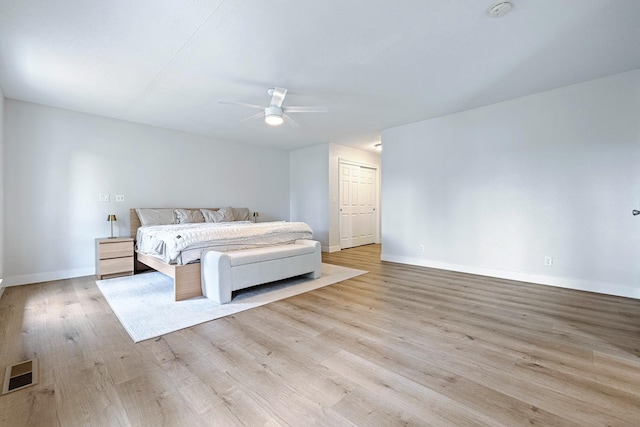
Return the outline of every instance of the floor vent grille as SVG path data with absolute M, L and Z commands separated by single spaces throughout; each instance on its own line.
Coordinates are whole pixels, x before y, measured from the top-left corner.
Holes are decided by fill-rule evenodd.
M 6 370 L 2 390 L 2 395 L 25 388 L 38 383 L 38 360 L 37 358 L 15 364 L 7 367 Z

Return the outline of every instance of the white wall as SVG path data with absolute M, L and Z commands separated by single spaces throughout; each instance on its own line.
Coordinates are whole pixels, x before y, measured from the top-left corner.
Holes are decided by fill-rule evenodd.
M 109 235 L 108 213 L 114 213 L 118 216 L 117 235 L 129 235 L 129 207 L 247 207 L 260 213 L 260 220 L 289 219 L 289 152 L 254 147 L 163 129 L 7 99 L 5 105 L 5 225 L 5 280 L 10 284 L 28 283 L 93 274 L 95 269 L 94 252 L 94 238 Z M 98 194 L 111 194 L 111 203 L 98 202 Z M 115 202 L 115 194 L 125 194 L 125 202 Z
M 384 260 L 442 268 L 640 298 L 640 217 L 632 217 L 631 210 L 640 208 L 640 70 L 574 85 L 490 106 L 383 131 L 382 235 Z M 553 256 L 553 266 L 544 266 L 544 256 Z M 419 244 L 424 244 L 424 252 L 419 251 Z
M 2 296 L 4 288 L 4 243 L 4 175 L 5 171 L 4 162 L 4 109 L 5 99 L 2 91 L 0 87 L 0 168 L 1 166 L 0 175 L 0 297 Z
M 314 239 L 321 243 L 323 251 L 328 251 L 329 243 L 329 212 L 327 207 L 329 198 L 329 144 L 321 144 L 290 151 L 290 216 L 292 221 L 302 221 L 308 223 L 314 231 Z

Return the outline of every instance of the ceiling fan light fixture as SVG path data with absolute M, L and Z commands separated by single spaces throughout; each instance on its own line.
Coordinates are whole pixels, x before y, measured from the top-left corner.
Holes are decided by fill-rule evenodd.
M 283 109 L 275 106 L 270 106 L 265 108 L 265 122 L 272 126 L 277 126 L 282 124 L 284 120 L 283 117 Z
M 287 92 L 287 88 L 275 87 L 267 90 L 271 97 L 270 104 L 265 107 L 260 105 L 241 102 L 219 100 L 218 103 L 223 104 L 239 105 L 240 106 L 257 109 L 262 111 L 243 119 L 239 123 L 259 117 L 264 117 L 265 123 L 271 126 L 280 126 L 284 121 L 284 116 L 285 112 L 290 113 L 325 113 L 329 111 L 326 107 L 312 106 L 287 106 L 286 108 L 282 106 Z M 287 123 L 296 128 L 300 126 L 293 120 L 289 114 L 287 114 Z
M 282 116 L 274 114 L 270 114 L 272 115 L 266 115 L 265 118 L 265 122 L 270 125 L 273 126 L 277 126 L 282 124 L 284 120 Z

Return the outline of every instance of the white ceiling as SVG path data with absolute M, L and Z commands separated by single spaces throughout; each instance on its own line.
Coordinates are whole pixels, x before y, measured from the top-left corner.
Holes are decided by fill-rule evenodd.
M 370 149 L 378 139 L 382 129 L 452 113 L 640 67 L 640 0 L 512 0 L 513 10 L 503 18 L 491 18 L 488 13 L 493 0 L 325 0 L 321 1 L 209 0 L 0 0 L 0 85 L 5 97 L 251 144 L 291 149 L 323 142 L 335 142 Z M 295 114 L 299 129 L 288 125 L 272 128 L 259 119 L 237 123 L 257 110 L 217 102 L 226 100 L 268 105 L 267 87 L 280 86 L 290 89 L 284 105 L 327 106 L 329 113 Z

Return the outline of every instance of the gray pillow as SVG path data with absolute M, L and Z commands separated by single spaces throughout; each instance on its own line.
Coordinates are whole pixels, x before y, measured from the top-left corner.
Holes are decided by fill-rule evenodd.
M 232 208 L 233 215 L 235 221 L 248 221 L 249 219 L 250 212 L 248 208 Z
M 162 225 L 173 224 L 175 223 L 174 214 L 174 209 L 148 209 L 135 209 L 142 226 L 151 225 Z
M 174 212 L 177 224 L 194 223 L 200 223 L 205 222 L 204 218 L 200 210 L 176 209 L 175 208 Z
M 233 210 L 229 207 L 225 208 L 221 208 L 216 211 L 205 209 L 201 209 L 202 214 L 206 222 L 230 222 L 234 221 Z

